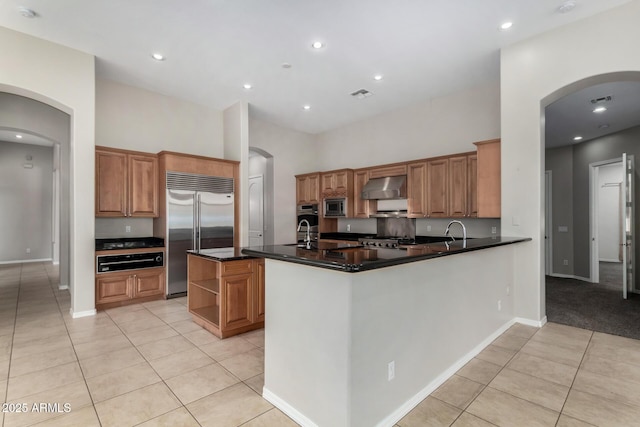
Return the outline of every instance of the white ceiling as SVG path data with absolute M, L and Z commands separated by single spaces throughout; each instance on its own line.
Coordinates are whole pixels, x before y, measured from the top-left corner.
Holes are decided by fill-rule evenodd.
M 240 100 L 248 101 L 256 118 L 310 133 L 322 132 L 387 111 L 499 79 L 499 49 L 520 40 L 625 3 L 630 0 L 574 0 L 577 5 L 570 13 L 556 13 L 562 0 L 346 0 L 134 0 L 3 0 L 0 4 L 0 25 L 96 55 L 98 76 L 180 98 L 217 109 L 223 109 Z M 349 94 L 360 89 L 368 89 L 374 95 L 361 100 L 355 99 Z M 31 19 L 22 17 L 18 11 L 20 5 L 33 9 L 38 17 Z M 515 23 L 510 31 L 499 31 L 497 27 L 508 19 Z M 153 61 L 151 52 L 160 52 L 167 57 L 163 62 Z M 315 51 L 310 45 L 318 39 L 326 45 Z M 385 76 L 380 82 L 372 79 L 376 72 Z M 242 88 L 247 82 L 254 86 L 249 91 Z M 281 68 L 284 62 L 292 64 L 290 69 Z M 302 109 L 305 104 L 312 106 L 308 111 Z
M 42 137 L 22 130 L 9 129 L 0 127 L 0 142 L 8 142 L 30 144 L 36 145 L 47 146 L 51 147 L 54 143 L 48 139 Z M 18 134 L 21 137 L 17 137 Z
M 598 84 L 581 90 L 562 98 L 546 107 L 545 112 L 545 143 L 547 148 L 553 148 L 583 142 L 632 127 L 640 125 L 640 82 L 622 81 L 618 82 Z M 600 114 L 592 111 L 598 106 L 604 106 L 608 109 Z M 611 99 L 594 103 L 592 101 L 611 96 Z M 574 136 L 582 136 L 582 140 L 574 141 Z

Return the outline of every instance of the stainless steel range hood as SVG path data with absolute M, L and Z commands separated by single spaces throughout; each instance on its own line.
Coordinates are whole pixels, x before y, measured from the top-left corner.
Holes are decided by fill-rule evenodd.
M 370 179 L 363 188 L 361 194 L 361 199 L 372 199 L 376 200 L 395 199 L 406 198 L 406 176 L 402 175 L 403 176 L 396 176 Z

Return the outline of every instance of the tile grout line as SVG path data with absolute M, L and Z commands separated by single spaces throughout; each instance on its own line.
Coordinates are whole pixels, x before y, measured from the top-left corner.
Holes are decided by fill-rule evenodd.
M 13 330 L 11 334 L 11 349 L 9 353 L 9 361 L 7 369 L 7 374 L 5 390 L 5 397 L 4 402 L 6 403 L 8 400 L 9 380 L 10 376 L 12 359 L 13 351 L 13 345 L 15 337 L 15 333 L 17 322 L 18 307 L 21 287 L 23 264 L 20 264 L 20 272 L 17 285 L 18 291 L 16 298 L 14 319 Z M 6 419 L 6 414 L 3 414 L 3 427 Z

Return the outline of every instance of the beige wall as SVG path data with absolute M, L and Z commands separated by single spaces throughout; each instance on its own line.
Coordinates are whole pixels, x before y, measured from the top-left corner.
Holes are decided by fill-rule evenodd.
M 71 173 L 70 240 L 70 285 L 72 313 L 77 316 L 93 313 L 94 307 L 94 217 L 92 213 L 94 207 L 95 70 L 94 56 L 90 55 L 1 27 L 0 29 L 0 91 L 26 96 L 51 105 L 71 115 L 71 151 L 69 160 Z
M 296 200 L 295 175 L 318 170 L 317 161 L 317 146 L 313 135 L 285 128 L 258 120 L 249 120 L 249 147 L 262 149 L 273 156 L 274 181 L 273 186 L 275 191 L 273 203 L 274 209 L 274 240 L 276 244 L 295 242 L 296 236 L 295 232 L 296 218 L 295 210 Z
M 544 150 L 542 113 L 546 105 L 559 98 L 580 88 L 609 80 L 605 75 L 586 81 L 582 80 L 595 76 L 622 71 L 640 71 L 640 57 L 637 53 L 637 42 L 640 38 L 640 1 L 635 0 L 623 6 L 527 40 L 503 50 L 501 56 L 502 188 L 502 234 L 532 237 L 534 241 L 517 246 L 514 283 L 516 302 L 516 316 L 541 321 L 545 316 L 544 273 L 544 213 L 543 194 Z
M 96 79 L 96 145 L 106 146 L 155 153 L 165 150 L 221 158 L 223 154 L 223 135 L 222 112 L 182 100 L 104 79 Z
M 476 150 L 472 142 L 500 137 L 500 101 L 499 82 L 491 84 L 480 86 L 444 97 L 431 99 L 415 105 L 393 111 L 318 135 L 318 161 L 317 166 L 321 171 L 345 167 L 355 168 Z

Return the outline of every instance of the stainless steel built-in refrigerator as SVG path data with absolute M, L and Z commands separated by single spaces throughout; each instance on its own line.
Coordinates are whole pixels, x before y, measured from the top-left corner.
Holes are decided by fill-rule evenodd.
M 187 250 L 195 250 L 233 246 L 234 208 L 234 178 L 215 177 L 171 172 L 167 172 L 167 263 L 167 297 L 175 297 L 184 295 L 187 291 Z

